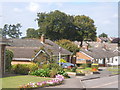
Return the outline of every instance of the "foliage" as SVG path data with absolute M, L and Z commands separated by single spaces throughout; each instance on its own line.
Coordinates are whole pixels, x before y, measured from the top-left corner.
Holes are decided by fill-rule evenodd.
M 43 33 L 44 33 L 46 37 L 52 40 L 57 40 L 65 38 L 68 39 L 73 40 L 74 35 L 75 37 L 76 31 L 74 29 L 74 25 L 72 24 L 73 18 L 73 16 L 67 15 L 63 12 L 61 12 L 57 10 L 56 10 L 54 11 L 53 11 L 49 13 L 38 13 L 37 15 L 37 19 L 36 19 L 38 23 L 39 28 L 38 30 L 40 34 Z
M 71 69 L 72 72 L 76 72 L 77 67 L 74 67 L 72 68 Z
M 52 78 L 56 77 L 54 76 L 57 75 L 57 69 L 56 68 L 52 68 L 50 71 L 50 77 Z
M 30 72 L 32 72 L 38 69 L 38 65 L 36 64 L 14 64 L 16 65 L 12 65 L 12 69 L 13 73 L 18 74 L 26 75 L 27 74 Z
M 22 27 L 18 22 L 15 26 L 15 24 L 11 25 L 10 23 L 10 25 L 6 24 L 4 26 L 2 29 L 2 36 L 4 37 L 8 36 L 12 38 L 19 38 L 20 35 L 21 37 L 22 32 L 20 32 L 20 28 Z
M 38 30 L 33 29 L 35 28 L 28 28 L 27 31 L 27 38 L 39 38 L 38 31 Z
M 31 88 L 44 87 L 49 86 L 53 86 L 57 85 L 62 84 L 63 80 L 64 82 L 64 77 L 61 75 L 56 75 L 54 79 L 46 81 L 34 83 L 31 83 L 31 82 L 26 85 L 24 85 L 20 86 L 20 90 L 22 89 Z
M 51 63 L 49 64 L 48 65 L 49 70 L 50 69 L 54 68 L 58 70 L 61 70 L 63 68 L 56 63 Z
M 54 10 L 56 11 L 53 11 L 49 13 L 37 13 L 37 17 L 36 22 L 37 20 L 39 28 L 38 31 L 38 32 L 40 36 L 43 32 L 44 33 L 46 37 L 52 40 L 57 40 L 64 39 L 73 40 L 71 41 L 77 40 L 83 42 L 83 40 L 89 40 L 87 39 L 95 40 L 96 38 L 96 28 L 94 24 L 94 22 L 91 18 L 84 15 L 79 16 L 81 15 L 75 16 L 67 15 L 66 13 L 58 11 L 59 10 Z M 81 44 L 82 46 L 82 43 Z
M 92 71 L 98 71 L 99 65 L 97 64 L 92 64 L 91 69 L 92 67 Z
M 89 40 L 89 39 L 93 41 L 97 40 L 96 39 L 96 28 L 94 24 L 94 22 L 90 17 L 83 15 L 80 16 L 80 15 L 76 16 L 75 16 L 74 20 L 74 24 L 76 25 L 77 34 L 79 34 L 75 36 L 77 36 L 76 39 L 76 40 L 81 41 L 80 47 L 81 46 L 82 46 L 83 41 L 85 40 Z
M 61 60 L 58 62 L 62 63 L 66 63 L 68 62 L 63 59 L 59 59 Z
M 63 40 L 59 40 L 55 42 L 55 43 L 68 50 L 71 52 L 73 52 L 75 55 L 75 52 L 79 51 L 79 48 L 76 46 L 78 45 L 76 45 L 72 42 L 70 40 L 62 39 Z
M 68 74 L 62 69 L 57 72 L 57 73 L 64 76 L 64 77 L 69 78 L 70 78 Z
M 50 71 L 50 69 L 46 68 L 48 69 L 41 69 L 35 70 L 35 71 L 30 73 L 30 75 L 33 75 L 43 77 L 50 77 L 50 73 L 49 75 Z
M 5 61 L 6 61 L 5 65 L 5 69 L 9 71 L 11 69 L 11 65 L 12 59 L 14 55 L 12 51 L 8 50 L 6 50 L 5 55 L 6 53 L 5 57 Z
M 108 35 L 104 33 L 101 34 L 97 37 L 106 37 L 107 39 Z

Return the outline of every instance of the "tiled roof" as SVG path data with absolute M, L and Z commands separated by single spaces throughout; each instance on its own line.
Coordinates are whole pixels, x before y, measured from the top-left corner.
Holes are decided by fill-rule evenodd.
M 71 55 L 72 53 L 67 50 L 63 48 L 61 48 L 61 52 L 59 49 L 60 46 L 56 44 L 50 40 L 49 39 L 45 39 L 45 43 L 40 43 L 42 42 L 38 39 L 10 39 L 11 43 L 12 42 L 8 48 L 7 46 L 7 48 L 12 50 L 14 53 L 14 58 L 33 58 L 34 57 L 36 53 L 35 52 L 36 49 L 37 51 L 44 47 L 45 52 L 47 52 L 50 56 L 52 51 L 53 55 L 58 56 L 59 52 L 60 51 L 62 56 L 63 55 Z
M 118 52 L 118 51 L 113 52 L 112 50 L 107 50 L 103 48 L 91 48 L 87 50 L 83 49 L 81 51 L 96 59 L 109 58 L 116 56 L 117 56 Z

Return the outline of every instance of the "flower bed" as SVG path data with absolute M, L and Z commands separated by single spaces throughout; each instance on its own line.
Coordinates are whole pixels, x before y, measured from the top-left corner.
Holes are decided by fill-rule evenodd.
M 34 83 L 31 83 L 31 82 L 26 85 L 24 85 L 20 86 L 20 89 L 27 88 L 36 88 L 41 87 L 52 86 L 62 84 L 63 80 L 64 82 L 64 77 L 61 75 L 56 75 L 56 77 L 54 79 L 46 81 Z

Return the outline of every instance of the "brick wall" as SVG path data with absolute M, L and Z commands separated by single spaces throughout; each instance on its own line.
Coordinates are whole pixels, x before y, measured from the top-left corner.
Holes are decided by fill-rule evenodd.
M 0 45 L 0 55 L 1 53 L 0 57 L 0 61 L 1 59 L 0 64 L 0 74 L 2 74 L 3 75 L 5 71 L 5 59 L 4 61 L 5 57 L 5 45 Z
M 76 55 L 76 63 L 87 63 L 86 60 L 91 60 L 91 58 L 84 54 L 80 52 L 77 52 Z M 77 60 L 79 59 L 86 59 L 84 60 Z

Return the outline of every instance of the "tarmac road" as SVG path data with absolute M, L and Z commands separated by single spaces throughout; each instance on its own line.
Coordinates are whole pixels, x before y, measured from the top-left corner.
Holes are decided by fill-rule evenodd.
M 118 88 L 118 82 L 119 84 L 118 79 L 118 75 L 116 75 L 112 76 L 106 77 L 94 79 L 82 81 L 82 82 L 84 86 L 84 88 Z

